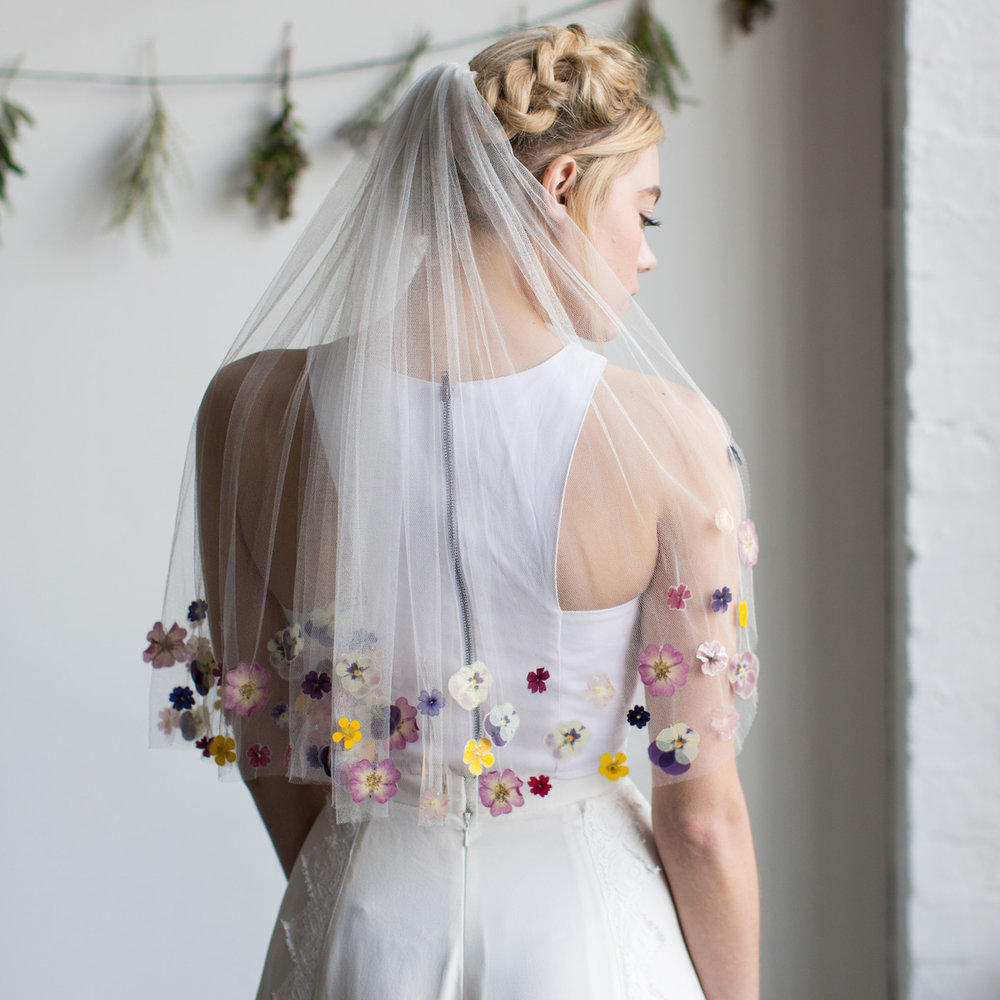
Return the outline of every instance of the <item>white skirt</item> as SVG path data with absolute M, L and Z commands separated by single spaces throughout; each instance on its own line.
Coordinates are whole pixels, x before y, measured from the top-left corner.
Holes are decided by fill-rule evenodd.
M 266 959 L 257 999 L 336 1000 L 550 1000 L 561 997 L 609 1000 L 704 1000 L 654 846 L 648 804 L 628 778 L 612 782 L 600 776 L 556 783 L 546 799 L 534 798 L 510 814 L 493 818 L 482 809 L 467 832 L 460 817 L 464 803 L 456 803 L 442 826 L 418 826 L 414 806 L 392 800 L 388 817 L 356 826 L 336 823 L 332 808 L 324 809 L 311 830 L 290 876 Z

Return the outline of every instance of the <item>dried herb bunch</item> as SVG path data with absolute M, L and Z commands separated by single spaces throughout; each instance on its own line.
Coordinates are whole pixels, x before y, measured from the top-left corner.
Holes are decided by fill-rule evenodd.
M 288 75 L 282 79 L 282 109 L 280 115 L 268 126 L 264 135 L 252 154 L 252 179 L 246 193 L 248 203 L 255 205 L 261 204 L 265 214 L 272 210 L 280 221 L 284 221 L 291 217 L 293 201 L 300 175 L 310 162 L 297 136 L 305 130 L 304 125 L 293 118 L 294 106 L 290 99 Z M 268 197 L 262 203 L 261 198 L 266 193 Z
M 126 145 L 122 158 L 122 165 L 114 184 L 115 192 L 110 228 L 121 228 L 134 216 L 138 216 L 143 238 L 152 249 L 162 249 L 166 244 L 163 214 L 169 207 L 166 189 L 166 178 L 172 170 L 183 167 L 183 162 L 172 136 L 170 121 L 155 84 L 150 86 L 150 110 L 145 120 L 137 129 Z
M 739 25 L 745 33 L 750 33 L 754 28 L 758 20 L 770 16 L 774 13 L 775 6 L 772 0 L 735 0 L 737 21 Z
M 8 100 L 5 92 L 0 98 L 0 203 L 9 208 L 10 204 L 7 194 L 7 176 L 11 173 L 23 176 L 25 171 L 13 158 L 12 147 L 19 140 L 21 125 L 34 126 L 34 120 L 25 108 Z
M 680 61 L 672 38 L 668 30 L 653 14 L 649 0 L 635 0 L 623 29 L 624 37 L 640 55 L 646 64 L 651 95 L 662 94 L 672 111 L 676 111 L 681 103 L 685 101 L 678 93 L 676 79 L 687 83 L 688 75 Z

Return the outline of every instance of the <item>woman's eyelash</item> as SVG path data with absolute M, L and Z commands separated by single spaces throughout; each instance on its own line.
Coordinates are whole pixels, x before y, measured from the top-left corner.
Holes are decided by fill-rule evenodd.
M 640 218 L 642 219 L 643 227 L 650 226 L 657 227 L 661 225 L 661 221 L 649 215 L 640 213 Z

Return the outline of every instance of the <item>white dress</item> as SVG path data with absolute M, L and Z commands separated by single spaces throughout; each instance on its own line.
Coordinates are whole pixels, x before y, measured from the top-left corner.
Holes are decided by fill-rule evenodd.
M 639 599 L 598 611 L 563 611 L 559 606 L 555 570 L 563 497 L 576 442 L 605 361 L 581 347 L 567 346 L 540 365 L 516 375 L 518 408 L 503 415 L 503 454 L 496 454 L 490 419 L 476 419 L 478 382 L 452 387 L 464 418 L 455 433 L 477 434 L 479 458 L 497 472 L 488 500 L 509 544 L 505 552 L 476 553 L 476 539 L 463 539 L 467 558 L 511 584 L 489 589 L 509 596 L 498 617 L 509 624 L 484 657 L 507 691 L 519 691 L 517 737 L 497 752 L 497 767 L 516 773 L 521 784 L 510 809 L 488 809 L 480 787 L 461 766 L 468 717 L 441 715 L 450 776 L 450 804 L 443 825 L 418 825 L 419 764 L 405 748 L 392 756 L 402 776 L 386 816 L 359 825 L 337 824 L 332 807 L 318 817 L 291 874 L 269 947 L 258 996 L 335 1000 L 550 1000 L 561 997 L 613 1000 L 704 1000 L 652 839 L 649 806 L 626 777 L 610 780 L 598 770 L 601 755 L 624 750 L 630 710 L 638 693 L 634 638 Z M 429 382 L 412 400 L 417 413 L 437 405 L 437 386 Z M 430 471 L 426 483 L 410 484 L 436 504 L 441 481 Z M 516 491 L 532 490 L 531 522 L 522 519 Z M 419 588 L 414 588 L 416 605 L 404 609 L 408 631 L 419 618 Z M 490 384 L 492 418 L 505 380 Z M 434 449 L 435 443 L 413 439 L 399 447 Z M 415 419 L 411 426 L 431 426 L 434 421 Z M 398 670 L 392 684 L 407 685 Z

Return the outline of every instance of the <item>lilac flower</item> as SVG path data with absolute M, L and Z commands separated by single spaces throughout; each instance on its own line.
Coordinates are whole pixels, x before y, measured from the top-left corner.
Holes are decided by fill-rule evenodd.
M 445 702 L 440 690 L 436 689 L 432 689 L 431 691 L 421 690 L 418 697 L 418 709 L 420 713 L 429 716 L 434 717 L 438 716 Z
M 208 610 L 208 606 L 206 601 L 202 599 L 197 599 L 189 605 L 187 613 L 188 621 L 193 624 L 197 624 L 205 620 Z
M 728 585 L 714 591 L 711 600 L 711 608 L 713 612 L 722 613 L 728 611 L 729 606 L 733 599 L 732 593 Z

